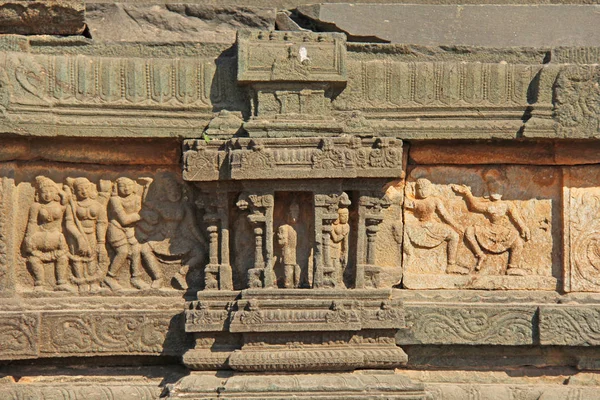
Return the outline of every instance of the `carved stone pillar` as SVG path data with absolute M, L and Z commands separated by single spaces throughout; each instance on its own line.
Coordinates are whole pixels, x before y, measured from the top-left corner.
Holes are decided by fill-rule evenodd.
M 204 219 L 209 240 L 209 263 L 206 265 L 204 279 L 206 290 L 232 290 L 233 288 L 231 267 L 229 261 L 229 235 L 228 226 L 227 193 L 218 193 L 216 194 L 204 194 L 198 205 L 205 209 Z
M 220 251 L 221 254 L 219 268 L 219 275 L 220 279 L 219 282 L 221 290 L 233 290 L 232 268 L 230 263 L 229 246 L 230 237 L 229 234 L 229 204 L 227 200 L 227 193 L 219 193 L 217 197 L 219 202 L 218 211 L 220 222 L 220 238 L 221 236 Z
M 383 221 L 383 210 L 389 207 L 392 203 L 385 197 L 378 193 L 366 192 L 361 192 L 359 203 L 359 231 L 363 234 L 359 236 L 359 247 L 361 250 L 357 257 L 358 261 L 356 271 L 356 288 L 375 287 L 379 287 L 379 278 L 380 268 L 377 264 L 376 257 L 376 242 L 377 234 L 380 228 L 379 226 Z
M 243 193 L 237 203 L 240 209 L 249 211 L 247 218 L 253 228 L 254 238 L 254 268 L 250 269 L 247 274 L 248 280 L 248 287 L 252 288 L 265 287 L 275 287 L 275 279 L 273 269 L 273 246 L 272 242 L 273 232 L 273 208 L 274 202 L 272 194 L 268 194 L 260 195 Z

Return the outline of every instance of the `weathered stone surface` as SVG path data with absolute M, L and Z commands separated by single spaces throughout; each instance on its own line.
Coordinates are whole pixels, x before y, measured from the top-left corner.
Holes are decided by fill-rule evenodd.
M 540 307 L 540 342 L 544 345 L 594 346 L 597 346 L 600 342 L 600 329 L 598 326 L 597 321 L 600 310 L 597 306 L 580 306 L 563 305 L 559 306 L 544 306 Z
M 394 400 L 398 399 L 421 400 L 426 399 L 422 384 L 415 384 L 405 377 L 391 373 L 374 373 L 334 374 L 310 375 L 298 374 L 293 376 L 285 375 L 271 375 L 267 377 L 259 375 L 234 376 L 229 378 L 218 378 L 202 374 L 194 373 L 169 389 L 170 398 L 184 398 L 195 395 L 200 395 L 208 399 L 217 398 L 215 392 L 220 391 L 218 398 L 233 399 L 242 399 L 251 396 L 265 399 L 314 398 L 333 399 L 342 397 L 346 399 L 375 399 L 383 397 Z
M 600 280 L 598 280 L 598 222 L 597 218 L 599 210 L 596 201 L 599 191 L 595 181 L 599 171 L 595 165 L 585 167 L 573 167 L 565 169 L 564 203 L 564 217 L 565 247 L 564 251 L 567 256 L 565 260 L 565 290 L 570 291 L 600 291 Z
M 460 45 L 500 47 L 594 46 L 598 41 L 597 33 L 592 27 L 598 23 L 597 15 L 598 8 L 594 5 L 537 5 L 533 6 L 513 5 L 436 5 L 408 4 L 404 5 L 382 4 L 375 7 L 365 4 L 319 4 L 297 7 L 301 14 L 330 29 L 344 32 L 358 40 L 427 45 Z M 578 21 L 575 28 L 573 21 Z
M 495 305 L 479 306 L 462 304 L 449 306 L 441 304 L 434 304 L 422 305 L 412 304 L 406 306 L 406 329 L 400 330 L 395 339 L 399 345 L 420 344 L 433 344 L 504 345 L 513 346 L 534 344 L 534 331 L 536 327 L 534 321 L 534 316 L 537 310 L 537 306 L 527 306 L 505 305 L 499 307 Z
M 597 317 L 600 299 L 597 281 L 598 154 L 598 70 L 600 48 L 586 45 L 560 46 L 562 37 L 546 47 L 500 49 L 453 44 L 432 46 L 354 42 L 359 37 L 323 32 L 300 15 L 261 1 L 253 4 L 89 3 L 90 37 L 0 35 L 0 375 L 0 398 L 204 398 L 289 398 L 498 399 L 523 400 L 592 398 L 600 386 Z M 575 13 L 596 8 L 539 6 L 535 17 L 543 19 L 549 10 L 565 10 L 555 32 Z M 464 19 L 485 8 L 506 15 L 516 6 L 462 6 Z M 489 25 L 497 39 L 518 24 Z M 552 27 L 543 26 L 520 43 L 534 43 Z M 366 27 L 368 14 L 400 6 L 375 5 L 362 15 Z M 413 10 L 449 9 L 443 6 L 406 5 Z M 528 18 L 533 7 L 523 5 L 521 18 Z
M 86 21 L 89 27 L 91 36 L 98 41 L 117 42 L 134 39 L 149 41 L 169 43 L 178 41 L 217 42 L 234 43 L 236 30 L 242 28 L 273 29 L 275 25 L 276 10 L 269 7 L 235 6 L 200 4 L 131 4 L 125 3 L 101 4 L 93 3 L 87 4 L 87 12 Z
M 85 28 L 85 8 L 83 0 L 24 1 L 14 0 L 12 1 L 3 1 L 0 5 L 0 34 L 43 35 L 78 35 L 82 34 Z

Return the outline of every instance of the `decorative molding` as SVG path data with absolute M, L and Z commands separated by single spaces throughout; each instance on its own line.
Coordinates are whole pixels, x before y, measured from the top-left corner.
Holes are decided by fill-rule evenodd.
M 540 306 L 539 326 L 540 338 L 540 344 L 546 346 L 558 345 L 563 346 L 596 346 L 600 345 L 600 325 L 598 322 L 600 319 L 600 307 L 591 305 L 581 306 L 572 305 L 558 306 Z
M 535 314 L 537 310 L 536 306 L 523 306 L 505 305 L 501 307 L 490 305 L 485 306 L 465 305 L 446 305 L 438 304 L 416 305 L 412 304 L 406 306 L 406 322 L 407 328 L 400 331 L 396 336 L 398 345 L 418 344 L 445 345 L 458 345 L 462 344 L 475 345 L 534 345 Z
M 218 178 L 222 180 L 284 179 L 330 178 L 360 178 L 364 177 L 397 178 L 402 172 L 402 141 L 393 138 L 363 139 L 356 137 L 333 137 L 331 138 L 284 138 L 276 139 L 258 138 L 252 139 L 240 138 L 227 141 L 213 140 L 206 144 L 202 139 L 188 140 L 184 142 L 184 179 L 191 181 L 210 181 Z

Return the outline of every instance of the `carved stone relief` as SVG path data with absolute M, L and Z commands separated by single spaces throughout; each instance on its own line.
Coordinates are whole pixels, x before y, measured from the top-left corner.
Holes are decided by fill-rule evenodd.
M 22 263 L 17 268 L 17 284 L 20 290 L 40 292 L 62 292 L 97 295 L 111 293 L 129 294 L 139 291 L 187 288 L 188 270 L 198 275 L 204 264 L 206 241 L 200 231 L 193 204 L 192 194 L 171 172 L 159 172 L 153 177 L 145 176 L 143 172 L 135 179 L 110 173 L 99 177 L 96 172 L 74 171 L 55 178 L 39 175 L 28 181 L 30 174 L 24 174 L 25 180 L 17 185 L 17 193 L 23 204 L 31 204 L 20 211 L 15 229 L 22 235 L 20 252 Z
M 277 244 L 275 254 L 278 258 L 275 269 L 279 287 L 290 288 L 308 288 L 312 286 L 314 267 L 313 253 L 314 247 L 314 240 L 310 237 L 313 231 L 314 219 L 311 194 L 307 192 L 275 192 L 275 199 L 274 222 L 275 223 Z
M 565 291 L 590 291 L 595 292 L 600 291 L 600 222 L 599 218 L 600 212 L 600 189 L 598 181 L 600 170 L 597 166 L 585 166 L 581 167 L 565 167 L 564 202 L 564 213 L 563 217 L 565 233 Z
M 558 132 L 564 137 L 588 137 L 592 135 L 597 135 L 600 130 L 600 120 L 598 116 L 600 112 L 600 70 L 594 65 L 586 66 L 569 66 L 562 68 L 556 79 L 554 90 L 554 117 L 558 124 Z
M 410 172 L 406 186 L 404 244 L 404 287 L 412 288 L 544 289 L 555 290 L 559 276 L 559 223 L 559 179 L 561 171 L 555 168 L 500 167 L 491 166 L 474 168 L 452 167 L 417 167 Z M 520 176 L 528 176 L 532 181 L 524 181 Z

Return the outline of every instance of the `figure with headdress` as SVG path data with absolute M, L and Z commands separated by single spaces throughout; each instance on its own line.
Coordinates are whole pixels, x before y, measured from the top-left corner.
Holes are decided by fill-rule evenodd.
M 29 266 L 34 279 L 34 291 L 44 290 L 45 283 L 45 264 L 53 264 L 56 281 L 56 290 L 74 292 L 75 288 L 69 283 L 69 268 L 68 247 L 62 228 L 66 207 L 66 201 L 64 193 L 55 182 L 45 176 L 38 176 L 35 180 L 36 185 L 35 201 L 30 208 L 28 221 L 24 241 L 24 248 Z
M 142 280 L 141 246 L 136 237 L 136 227 L 141 218 L 140 213 L 145 196 L 152 180 L 148 178 L 143 178 L 143 191 L 140 195 L 137 190 L 138 186 L 132 179 L 121 177 L 116 180 L 115 188 L 109 202 L 108 211 L 109 224 L 107 231 L 107 239 L 113 249 L 116 253 L 109 267 L 104 283 L 114 291 L 123 290 L 117 279 L 117 274 L 129 261 L 130 269 L 130 284 L 137 289 L 147 289 L 151 286 Z M 150 276 L 154 281 L 159 280 L 159 276 Z
M 105 202 L 98 201 L 99 195 L 95 184 L 83 177 L 75 179 L 67 179 L 67 184 L 64 188 L 68 195 L 69 200 L 66 212 L 66 229 L 69 234 L 67 240 L 71 254 L 72 266 L 74 276 L 73 280 L 79 287 L 80 292 L 99 292 L 100 284 L 109 262 L 105 241 L 108 224 L 108 220 Z M 107 200 L 108 194 L 104 192 L 102 197 Z
M 524 241 L 529 241 L 531 237 L 530 230 L 525 224 L 516 206 L 511 202 L 502 200 L 501 188 L 503 179 L 502 174 L 496 170 L 491 170 L 485 176 L 486 183 L 489 193 L 489 199 L 481 199 L 473 196 L 469 187 L 465 185 L 451 185 L 454 192 L 463 196 L 470 211 L 483 214 L 487 219 L 484 223 L 468 227 L 465 231 L 465 239 L 477 258 L 475 270 L 479 271 L 486 257 L 486 252 L 494 254 L 500 254 L 508 252 L 508 262 L 506 275 L 526 275 L 526 271 L 521 266 L 522 252 L 524 245 Z
M 433 194 L 432 184 L 428 179 L 420 178 L 415 182 L 415 199 L 405 199 L 404 208 L 411 211 L 417 220 L 416 222 L 407 222 L 404 227 L 405 242 L 404 251 L 406 255 L 405 262 L 407 266 L 414 252 L 414 247 L 428 249 L 433 249 L 445 243 L 447 260 L 446 272 L 456 274 L 468 274 L 470 269 L 457 265 L 457 253 L 461 230 L 444 205 L 441 199 Z M 437 214 L 442 222 L 435 219 Z

